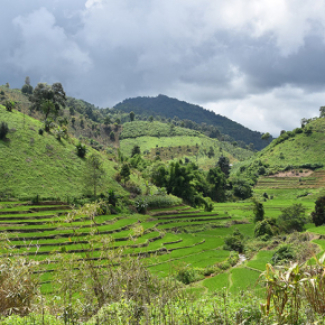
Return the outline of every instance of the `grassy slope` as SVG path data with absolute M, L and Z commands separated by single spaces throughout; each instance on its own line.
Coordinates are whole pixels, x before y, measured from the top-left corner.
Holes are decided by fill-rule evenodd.
M 59 141 L 50 133 L 46 133 L 42 136 L 38 134 L 38 130 L 43 127 L 41 122 L 19 112 L 14 110 L 12 113 L 7 112 L 3 106 L 0 106 L 0 121 L 7 122 L 11 131 L 7 136 L 8 141 L 0 141 L 0 175 L 1 183 L 0 193 L 10 193 L 15 196 L 30 195 L 38 194 L 52 197 L 79 196 L 85 193 L 84 175 L 86 174 L 86 159 L 82 159 L 77 156 L 75 150 L 75 139 L 71 139 Z M 112 188 L 121 193 L 125 193 L 121 186 L 111 178 L 117 172 L 114 168 L 115 164 L 105 158 L 103 154 L 97 152 L 103 159 L 103 166 L 106 172 L 103 191 Z M 88 154 L 95 153 L 94 149 L 89 148 Z
M 160 152 L 160 156 L 162 160 L 169 160 L 174 158 L 189 157 L 195 156 L 195 160 L 201 167 L 208 168 L 215 166 L 216 162 L 222 154 L 230 159 L 231 163 L 240 160 L 249 158 L 253 153 L 248 150 L 236 147 L 227 142 L 221 142 L 218 140 L 209 138 L 198 132 L 182 128 L 176 127 L 172 136 L 168 136 L 170 129 L 168 124 L 157 122 L 152 123 L 139 121 L 137 122 L 125 123 L 121 134 L 123 138 L 120 142 L 120 149 L 125 156 L 130 156 L 132 149 L 135 145 L 139 145 L 142 152 L 149 151 L 149 157 L 154 158 L 156 154 L 156 150 Z M 214 150 L 216 157 L 208 158 L 207 153 L 211 146 Z M 160 137 L 155 136 L 159 130 Z M 132 139 L 133 135 L 140 136 Z
M 296 167 L 306 164 L 324 164 L 325 158 L 324 142 L 325 138 L 325 118 L 320 118 L 309 123 L 305 128 L 313 128 L 312 134 L 308 135 L 305 132 L 298 134 L 276 145 L 276 139 L 271 144 L 256 155 L 253 160 L 260 159 L 262 163 L 269 164 L 273 169 L 284 168 L 289 165 Z
M 121 139 L 133 138 L 145 136 L 160 137 L 186 136 L 204 137 L 204 135 L 197 131 L 184 128 L 180 127 L 174 127 L 172 130 L 169 124 L 156 121 L 151 122 L 143 121 L 134 121 L 132 122 L 128 122 L 123 124 L 123 130 L 121 134 Z

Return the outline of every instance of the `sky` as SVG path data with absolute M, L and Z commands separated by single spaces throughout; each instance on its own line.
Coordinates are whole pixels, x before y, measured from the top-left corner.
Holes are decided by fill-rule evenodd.
M 21 88 L 27 75 L 34 87 L 40 82 L 61 82 L 67 95 L 83 99 L 100 107 L 111 107 L 127 98 L 162 94 L 199 105 L 238 122 L 252 129 L 278 136 L 281 130 L 290 130 L 300 126 L 300 119 L 319 116 L 319 107 L 325 104 L 325 0 L 122 0 L 22 0 L 8 1 L 2 0 L 0 16 L 0 85 L 8 82 L 12 88 Z

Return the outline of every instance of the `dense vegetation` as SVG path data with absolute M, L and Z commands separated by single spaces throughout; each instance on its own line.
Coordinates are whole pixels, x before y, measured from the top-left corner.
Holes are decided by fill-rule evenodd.
M 133 111 L 135 114 L 151 116 L 149 115 L 157 116 L 157 115 L 172 119 L 176 116 L 179 120 L 190 120 L 199 123 L 204 123 L 218 127 L 220 132 L 229 136 L 236 141 L 244 141 L 248 146 L 251 142 L 256 149 L 260 150 L 268 144 L 270 140 L 265 141 L 261 139 L 262 134 L 260 132 L 252 131 L 233 121 L 232 121 L 225 117 L 210 111 L 206 110 L 199 106 L 187 103 L 183 101 L 176 100 L 163 95 L 160 95 L 156 97 L 139 97 L 125 100 L 122 102 L 114 106 L 114 109 L 126 112 Z
M 176 119 L 168 120 L 140 116 L 135 109 L 126 112 L 101 110 L 88 103 L 66 97 L 61 84 L 30 86 L 30 80 L 26 78 L 22 91 L 2 87 L 0 111 L 0 198 L 0 323 L 5 324 L 276 324 L 300 324 L 317 323 L 323 319 L 324 273 L 325 173 L 323 166 L 324 117 L 303 121 L 302 127 L 282 134 L 262 151 L 255 154 L 232 143 L 207 134 Z

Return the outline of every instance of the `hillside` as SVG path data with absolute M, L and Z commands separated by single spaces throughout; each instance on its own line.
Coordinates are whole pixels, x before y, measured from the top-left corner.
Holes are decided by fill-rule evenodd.
M 181 101 L 162 95 L 155 97 L 140 97 L 128 99 L 114 106 L 114 109 L 125 112 L 129 112 L 133 111 L 135 114 L 144 115 L 162 116 L 166 118 L 172 118 L 176 117 L 182 120 L 191 120 L 197 123 L 205 123 L 209 125 L 217 126 L 222 133 L 228 135 L 236 141 L 243 141 L 248 145 L 253 142 L 255 149 L 262 150 L 270 141 L 261 140 L 262 133 L 256 131 L 252 131 L 238 123 L 218 114 L 207 110 L 197 105 L 190 104 L 184 101 Z
M 90 189 L 85 184 L 89 171 L 87 167 L 87 158 L 83 159 L 78 157 L 76 153 L 76 145 L 78 141 L 72 138 L 57 140 L 54 135 L 54 131 L 40 135 L 38 131 L 43 127 L 43 123 L 15 110 L 8 112 L 4 107 L 0 105 L 0 122 L 6 122 L 10 130 L 5 140 L 0 140 L 0 174 L 1 184 L 0 193 L 10 194 L 17 197 L 39 195 L 47 197 L 53 197 L 80 196 L 85 194 L 89 194 Z M 103 154 L 89 147 L 87 155 L 88 156 L 95 152 L 101 158 L 105 175 L 103 181 L 103 185 L 99 190 L 106 191 L 109 189 L 114 189 L 122 194 L 126 194 L 123 188 L 112 178 L 116 173 L 115 169 L 116 165 L 113 161 L 108 160 Z
M 288 187 L 293 181 L 294 187 L 302 187 L 302 185 L 307 185 L 313 187 L 320 187 L 324 186 L 323 177 L 316 173 L 310 174 L 314 169 L 323 169 L 325 160 L 324 142 L 325 140 L 325 118 L 315 118 L 310 120 L 303 128 L 297 128 L 292 131 L 284 132 L 267 147 L 262 150 L 249 159 L 243 162 L 236 163 L 232 171 L 232 175 L 242 176 L 250 178 L 256 182 L 258 177 L 265 176 L 257 182 L 259 187 L 265 184 L 264 187 L 275 187 L 282 188 L 283 186 Z M 269 178 L 275 176 L 277 178 Z
M 253 153 L 249 150 L 237 147 L 228 142 L 224 142 L 204 136 L 202 133 L 195 131 L 155 121 L 153 122 L 135 121 L 123 124 L 123 128 L 120 137 L 120 149 L 123 155 L 130 156 L 132 149 L 135 145 L 139 146 L 142 153 L 148 158 L 153 159 L 158 155 L 162 160 L 166 161 L 174 159 L 187 157 L 191 160 L 195 161 L 201 168 L 206 169 L 213 167 L 216 163 L 221 155 L 228 157 L 231 163 L 248 159 Z M 209 152 L 212 148 L 213 153 L 209 158 Z
M 325 140 L 325 118 L 319 118 L 309 122 L 304 128 L 297 128 L 292 131 L 285 132 L 278 138 L 274 140 L 270 145 L 256 155 L 265 164 L 269 164 L 271 168 L 288 168 L 292 167 L 296 168 L 311 167 L 323 167 L 325 160 L 324 142 Z

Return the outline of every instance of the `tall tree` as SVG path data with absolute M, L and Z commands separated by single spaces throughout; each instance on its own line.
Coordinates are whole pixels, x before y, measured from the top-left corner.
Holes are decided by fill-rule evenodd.
M 30 79 L 28 75 L 25 79 L 25 83 L 22 87 L 21 89 L 22 93 L 26 94 L 30 94 L 29 95 L 33 93 L 33 88 L 30 83 Z
M 316 227 L 319 226 L 320 226 L 325 224 L 325 196 L 322 196 L 318 198 L 315 203 L 315 211 L 312 212 L 312 220 Z
M 51 86 L 44 83 L 39 83 L 35 88 L 33 93 L 29 98 L 32 103 L 31 109 L 41 110 L 45 115 L 46 120 L 50 114 L 57 116 L 61 107 L 65 107 L 66 101 L 66 95 L 63 88 L 61 83 L 55 83 Z
M 91 187 L 93 192 L 93 196 L 97 196 L 98 187 L 99 189 L 103 184 L 103 179 L 105 175 L 105 172 L 101 158 L 99 156 L 92 154 L 87 160 L 87 173 L 85 179 L 86 182 L 86 186 Z
M 226 178 L 220 167 L 215 167 L 210 169 L 207 175 L 207 180 L 212 186 L 211 193 L 212 199 L 218 202 L 222 202 L 225 201 L 225 194 Z
M 133 120 L 134 122 L 135 114 L 132 110 L 129 115 L 130 115 L 130 119 L 131 123 Z
M 217 166 L 220 167 L 221 171 L 225 174 L 226 177 L 229 177 L 230 171 L 230 167 L 229 158 L 225 157 L 222 155 L 219 159 L 217 163 Z

